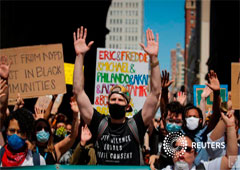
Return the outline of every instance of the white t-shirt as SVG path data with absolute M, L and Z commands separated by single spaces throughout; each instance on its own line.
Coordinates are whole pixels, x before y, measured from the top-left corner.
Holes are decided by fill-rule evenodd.
M 215 147 L 217 148 L 211 147 L 207 147 L 206 149 L 209 156 L 209 159 L 215 159 L 215 158 L 224 156 L 226 153 L 226 148 L 219 148 Z M 220 138 L 214 141 L 213 142 L 211 138 L 210 137 L 210 136 L 212 132 L 210 132 L 207 136 L 207 142 L 216 143 L 224 143 L 224 136 L 223 136 Z
M 30 151 L 29 149 L 26 157 L 24 161 L 21 166 L 34 166 L 33 161 L 33 157 L 31 149 Z M 40 165 L 46 165 L 45 159 L 40 155 Z M 3 146 L 0 146 L 0 150 L 2 147 Z M 0 167 L 2 167 L 2 162 L 1 165 Z
M 201 161 L 201 164 L 202 162 L 205 168 L 205 170 L 220 170 L 222 157 L 218 157 L 220 158 L 217 158 L 211 161 Z M 165 168 L 161 170 L 173 170 L 174 168 L 175 167 L 168 165 L 170 166 L 168 166 Z M 193 167 L 189 170 L 196 170 L 196 166 L 191 166 Z

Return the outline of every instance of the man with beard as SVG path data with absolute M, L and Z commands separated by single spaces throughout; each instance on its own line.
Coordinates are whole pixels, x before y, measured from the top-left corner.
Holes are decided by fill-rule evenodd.
M 90 48 L 93 43 L 93 40 L 87 45 L 86 43 L 87 29 L 82 27 L 77 30 L 77 34 L 74 32 L 74 44 L 76 55 L 74 74 L 74 80 L 73 91 L 76 98 L 79 109 L 84 122 L 88 124 L 92 134 L 93 140 L 96 141 L 96 147 L 97 164 L 108 165 L 140 165 L 140 159 L 141 152 L 139 148 L 140 141 L 142 142 L 147 128 L 155 114 L 155 111 L 160 93 L 161 85 L 159 64 L 157 56 L 158 54 L 158 33 L 155 41 L 153 31 L 149 29 L 146 32 L 147 46 L 141 43 L 140 45 L 150 58 L 151 72 L 150 82 L 152 91 L 148 96 L 141 110 L 130 119 L 125 117 L 125 113 L 132 110 L 130 103 L 131 98 L 127 89 L 123 86 L 117 85 L 112 88 L 108 97 L 108 104 L 110 116 L 104 124 L 108 123 L 102 130 L 100 135 L 98 127 L 99 128 L 102 119 L 105 119 L 105 115 L 101 114 L 93 108 L 89 99 L 84 90 L 84 86 L 83 63 L 85 54 Z M 138 134 L 133 134 L 131 129 L 135 129 L 129 121 L 135 122 Z M 136 136 L 140 137 L 138 142 Z

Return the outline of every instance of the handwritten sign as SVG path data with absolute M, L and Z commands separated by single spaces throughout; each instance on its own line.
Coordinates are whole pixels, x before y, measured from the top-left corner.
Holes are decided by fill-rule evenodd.
M 231 63 L 231 92 L 232 108 L 235 109 L 240 110 L 240 63 Z
M 48 107 L 52 99 L 52 95 L 45 95 L 47 96 L 42 96 L 38 97 L 37 101 L 35 105 L 35 107 L 40 108 L 46 110 Z
M 194 101 L 194 105 L 198 107 L 200 107 L 201 95 L 206 85 L 193 85 Z M 226 102 L 228 99 L 228 85 L 220 85 L 220 94 L 221 100 L 222 102 Z M 208 111 L 210 108 L 212 111 L 213 99 L 213 93 L 211 93 L 209 97 L 206 100 L 206 110 Z
M 64 59 L 63 55 L 62 44 L 55 44 L 51 45 L 47 45 L 31 46 L 14 48 L 2 49 L 0 51 L 0 56 L 7 56 L 9 62 L 12 62 L 12 64 L 9 75 L 9 101 L 15 101 L 18 93 L 20 93 L 22 98 L 31 98 L 35 97 L 48 95 L 53 94 L 59 94 L 66 93 L 66 89 L 64 71 Z
M 119 84 L 123 85 L 127 87 L 131 95 L 132 99 L 130 103 L 133 109 L 133 112 L 127 114 L 126 116 L 132 116 L 142 108 L 147 95 L 148 95 L 148 83 L 149 77 L 148 73 L 149 61 L 149 56 L 145 52 L 141 51 L 119 50 L 99 48 L 97 50 L 96 72 L 95 81 L 95 87 L 94 106 L 100 113 L 105 114 L 109 113 L 107 104 L 109 91 L 114 85 Z

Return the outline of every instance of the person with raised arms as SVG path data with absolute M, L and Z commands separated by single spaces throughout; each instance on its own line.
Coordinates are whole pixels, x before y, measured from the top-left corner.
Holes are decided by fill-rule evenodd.
M 144 135 L 148 126 L 154 117 L 157 104 L 160 93 L 161 87 L 160 69 L 157 55 L 159 47 L 158 38 L 158 33 L 155 41 L 154 35 L 151 29 L 146 30 L 147 46 L 142 43 L 140 45 L 150 58 L 151 72 L 150 76 L 151 92 L 147 97 L 141 110 L 130 119 L 125 116 L 126 112 L 132 111 L 130 103 L 131 97 L 126 87 L 121 85 L 117 85 L 111 88 L 108 98 L 108 105 L 110 116 L 103 115 L 93 108 L 89 99 L 84 90 L 84 81 L 83 66 L 85 54 L 89 51 L 94 42 L 92 40 L 86 45 L 87 29 L 82 27 L 77 29 L 77 33 L 74 32 L 73 36 L 76 55 L 73 83 L 73 92 L 76 97 L 77 103 L 82 117 L 85 123 L 89 125 L 95 145 L 97 160 L 97 164 L 106 165 L 138 165 L 142 164 L 141 149 L 139 149 L 143 141 Z

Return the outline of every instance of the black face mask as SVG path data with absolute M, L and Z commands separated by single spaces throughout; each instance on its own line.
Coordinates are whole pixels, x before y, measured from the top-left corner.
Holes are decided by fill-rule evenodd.
M 125 112 L 126 105 L 124 106 L 122 106 L 118 104 L 109 104 L 109 110 L 110 114 L 113 119 L 123 119 L 121 118 L 125 117 L 125 116 L 126 110 Z

